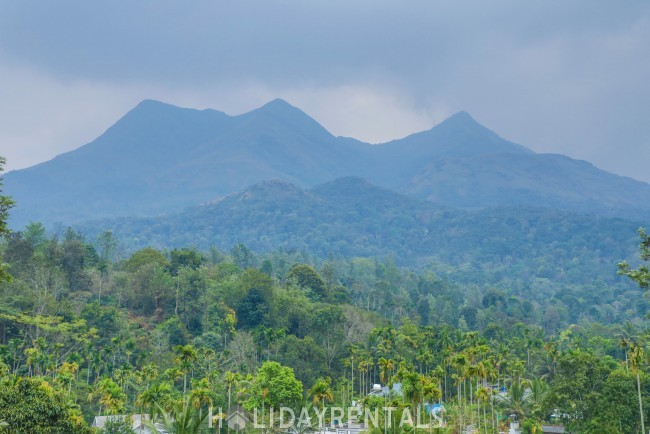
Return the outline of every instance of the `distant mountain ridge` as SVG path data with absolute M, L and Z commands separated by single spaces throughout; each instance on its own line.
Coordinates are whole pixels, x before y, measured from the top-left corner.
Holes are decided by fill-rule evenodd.
M 39 165 L 5 174 L 5 189 L 18 202 L 11 219 L 11 227 L 18 228 L 31 221 L 74 223 L 92 219 L 126 216 L 148 216 L 177 212 L 189 206 L 215 200 L 265 180 L 280 179 L 306 188 L 347 176 L 360 176 L 377 185 L 440 205 L 465 208 L 530 205 L 599 214 L 639 216 L 650 210 L 650 184 L 607 173 L 588 164 L 567 157 L 536 153 L 506 140 L 479 124 L 467 113 L 461 112 L 429 130 L 380 145 L 372 145 L 350 138 L 335 137 L 304 112 L 282 100 L 276 100 L 245 114 L 233 116 L 214 110 L 187 109 L 145 99 L 94 141 Z
M 344 177 L 306 190 L 283 180 L 264 181 L 213 203 L 188 208 L 180 212 L 163 216 L 143 218 L 120 218 L 88 222 L 75 227 L 91 239 L 106 230 L 111 230 L 128 252 L 147 246 L 164 249 L 193 246 L 205 251 L 212 247 L 226 250 L 241 243 L 256 252 L 281 250 L 305 252 L 316 257 L 373 257 L 392 256 L 400 265 L 425 266 L 433 263 L 459 267 L 474 266 L 499 271 L 494 277 L 495 281 L 507 276 L 524 281 L 540 277 L 553 278 L 555 283 L 591 284 L 596 281 L 618 282 L 615 263 L 634 255 L 638 222 L 532 207 L 499 207 L 472 211 L 441 207 L 430 202 L 414 199 L 374 185 L 359 177 Z

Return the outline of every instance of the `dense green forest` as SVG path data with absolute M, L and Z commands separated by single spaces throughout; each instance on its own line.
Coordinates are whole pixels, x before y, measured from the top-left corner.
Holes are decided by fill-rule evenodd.
M 543 306 L 535 315 L 549 315 L 548 327 L 560 327 L 583 320 L 607 323 L 638 322 L 649 308 L 636 286 L 616 274 L 616 264 L 624 259 L 633 260 L 635 253 L 635 231 L 642 224 L 626 220 L 584 215 L 549 209 L 519 207 L 486 209 L 471 211 L 446 208 L 407 197 L 372 185 L 363 179 L 348 177 L 306 191 L 287 182 L 269 181 L 227 197 L 217 203 L 188 209 L 180 213 L 154 218 L 128 218 L 90 223 L 76 228 L 92 241 L 108 229 L 120 240 L 122 257 L 149 245 L 161 250 L 194 246 L 208 252 L 214 245 L 226 249 L 241 242 L 255 252 L 292 251 L 308 252 L 312 259 L 307 258 L 303 262 L 322 264 L 326 258 L 331 263 L 353 257 L 390 258 L 398 265 L 424 272 L 434 272 L 438 278 L 458 284 L 454 292 L 479 292 L 474 297 L 458 296 L 476 301 L 486 290 L 494 289 Z M 444 320 L 451 324 L 457 316 L 451 311 Z M 565 317 L 559 326 L 554 309 Z M 62 227 L 56 232 L 63 237 L 66 228 Z M 273 277 L 282 278 L 282 270 Z M 454 311 L 463 307 L 455 304 Z
M 328 404 L 349 405 L 354 400 L 369 406 L 379 405 L 367 396 L 372 384 L 401 383 L 404 396 L 390 396 L 398 408 L 440 401 L 445 404 L 447 431 L 470 424 L 492 433 L 514 414 L 530 427 L 554 416 L 575 432 L 637 432 L 640 422 L 635 375 L 639 375 L 642 400 L 650 399 L 650 380 L 646 377 L 641 314 L 636 307 L 642 299 L 641 289 L 628 293 L 629 300 L 621 300 L 638 323 L 598 316 L 597 312 L 612 308 L 601 295 L 585 291 L 572 297 L 588 297 L 593 315 L 570 302 L 571 297 L 529 299 L 518 293 L 452 282 L 429 269 L 417 272 L 395 266 L 394 261 L 363 258 L 316 261 L 301 253 L 274 252 L 258 256 L 242 244 L 227 252 L 180 249 L 166 251 L 144 248 L 122 259 L 115 258 L 118 242 L 109 232 L 90 242 L 70 229 L 61 237 L 47 236 L 42 224 L 30 224 L 24 231 L 9 234 L 1 249 L 7 271 L 14 279 L 1 284 L 0 353 L 4 388 L 0 400 L 0 416 L 17 432 L 40 432 L 33 428 L 21 430 L 12 425 L 45 404 L 60 425 L 91 422 L 94 415 L 145 412 L 149 414 L 192 412 L 191 417 L 205 419 L 208 408 L 255 407 L 267 393 L 266 407 Z M 295 381 L 294 393 L 273 395 L 263 384 L 269 377 Z M 638 270 L 629 267 L 623 270 L 647 286 Z M 15 402 L 17 392 L 40 402 Z
M 635 433 L 643 431 L 650 414 L 650 381 L 646 351 L 647 304 L 642 293 L 649 285 L 650 238 L 641 231 L 640 263 L 619 264 L 619 271 L 633 286 L 618 281 L 613 263 L 611 281 L 553 286 L 551 277 L 537 277 L 531 285 L 503 279 L 491 286 L 478 262 L 403 268 L 391 257 L 316 257 L 299 250 L 256 252 L 240 243 L 227 250 L 178 248 L 165 250 L 146 247 L 125 255 L 119 240 L 109 231 L 89 239 L 72 229 L 50 234 L 41 223 L 31 223 L 22 231 L 8 233 L 4 224 L 12 202 L 4 196 L 0 205 L 2 272 L 0 286 L 0 433 L 86 433 L 96 415 L 149 414 L 169 433 L 210 432 L 235 409 L 260 412 L 269 425 L 282 407 L 307 408 L 310 415 L 330 406 L 378 409 L 380 416 L 368 429 L 375 433 L 458 432 L 471 425 L 476 432 L 493 433 L 506 430 L 509 422 L 517 419 L 526 433 L 540 432 L 541 424 L 563 424 L 570 433 Z M 425 415 L 426 429 L 399 423 L 405 415 L 441 402 L 443 424 Z M 109 422 L 102 432 L 132 432 L 128 423 Z M 565 259 L 567 272 L 580 273 L 580 265 L 558 256 L 558 264 Z M 373 392 L 373 384 L 388 386 L 384 397 Z M 327 413 L 324 421 L 333 424 L 347 421 Z

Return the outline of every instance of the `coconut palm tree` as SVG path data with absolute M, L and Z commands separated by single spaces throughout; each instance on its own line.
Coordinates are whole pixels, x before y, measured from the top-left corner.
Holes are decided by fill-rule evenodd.
M 159 412 L 161 416 L 156 424 L 153 420 L 145 421 L 145 425 L 151 428 L 156 432 L 160 432 L 160 427 L 168 434 L 197 434 L 201 432 L 201 427 L 205 420 L 208 413 L 204 414 L 193 405 L 193 400 L 191 396 L 184 396 L 182 400 L 176 402 L 172 405 L 170 410 L 166 410 L 159 406 Z
M 161 408 L 170 412 L 173 401 L 172 397 L 173 391 L 172 385 L 166 382 L 162 382 L 150 386 L 137 397 L 136 404 L 141 408 L 145 408 L 150 414 L 152 419 L 159 415 L 159 409 Z
M 331 380 L 329 377 L 317 379 L 313 386 L 309 391 L 309 395 L 312 399 L 312 403 L 315 407 L 319 407 L 324 408 L 326 401 L 333 401 L 333 396 L 331 388 Z
M 530 400 L 534 411 L 539 412 L 542 407 L 544 399 L 546 396 L 549 388 L 547 383 L 542 379 L 534 379 L 530 384 Z
M 526 391 L 530 386 L 529 380 L 517 378 L 511 380 L 507 383 L 508 389 L 507 403 L 510 411 L 520 417 L 524 417 L 524 406 L 527 400 Z

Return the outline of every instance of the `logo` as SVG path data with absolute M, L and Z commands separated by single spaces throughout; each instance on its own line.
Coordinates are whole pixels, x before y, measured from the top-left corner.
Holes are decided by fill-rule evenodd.
M 244 430 L 246 426 L 249 422 L 249 418 L 243 411 L 235 410 L 227 418 L 227 423 L 228 427 L 232 430 Z

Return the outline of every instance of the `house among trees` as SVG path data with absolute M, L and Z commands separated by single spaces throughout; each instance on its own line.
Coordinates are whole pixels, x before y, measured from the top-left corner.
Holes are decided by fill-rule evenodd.
M 135 414 L 130 416 L 126 415 L 117 415 L 95 416 L 95 417 L 91 426 L 93 428 L 105 429 L 112 424 L 128 424 L 130 420 L 130 428 L 138 434 L 165 434 L 161 429 L 154 430 L 146 425 L 150 418 L 148 414 Z

